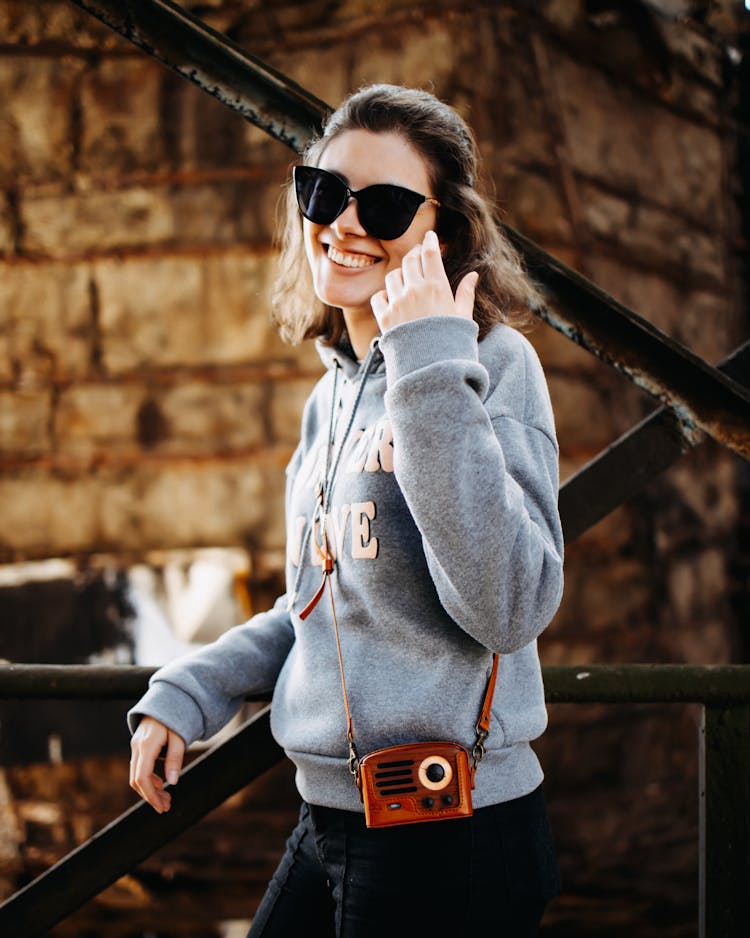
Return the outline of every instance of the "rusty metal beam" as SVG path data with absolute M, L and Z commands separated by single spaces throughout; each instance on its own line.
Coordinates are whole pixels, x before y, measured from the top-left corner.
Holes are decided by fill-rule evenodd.
M 700 441 L 702 432 L 745 458 L 750 460 L 750 391 L 672 339 L 579 274 L 568 267 L 513 229 L 506 229 L 511 240 L 523 255 L 530 272 L 541 288 L 548 304 L 535 310 L 537 315 L 565 335 L 629 378 L 634 383 L 673 411 L 682 434 L 691 446 Z
M 128 40 L 214 97 L 278 140 L 298 152 L 304 147 L 314 132 L 319 129 L 328 106 L 282 74 L 208 26 L 188 11 L 167 0 L 70 0 L 94 16 Z
M 566 544 L 572 541 L 645 486 L 659 473 L 665 470 L 702 439 L 702 435 L 685 435 L 675 414 L 665 406 L 654 412 L 594 458 L 560 487 L 559 506 Z M 722 373 L 744 385 L 750 380 L 750 342 L 747 342 L 717 367 Z

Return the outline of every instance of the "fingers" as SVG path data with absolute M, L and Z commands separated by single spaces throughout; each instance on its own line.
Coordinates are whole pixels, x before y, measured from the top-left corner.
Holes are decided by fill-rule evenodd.
M 398 268 L 390 271 L 386 274 L 385 281 L 385 292 L 390 303 L 397 302 L 403 295 L 405 291 L 405 283 L 402 268 Z
M 472 271 L 463 277 L 458 286 L 455 298 L 455 305 L 456 315 L 469 319 L 473 318 L 473 314 L 475 299 L 476 287 L 479 277 L 478 272 Z
M 169 809 L 161 779 L 155 774 L 155 764 L 167 737 L 167 728 L 151 718 L 143 717 L 131 741 L 130 786 L 159 813 Z
M 173 773 L 179 774 L 185 748 L 184 743 L 178 735 L 153 718 L 144 716 L 132 738 L 131 743 L 130 786 L 159 813 L 167 812 L 171 805 L 171 796 L 164 788 L 164 781 L 156 772 L 156 762 L 163 748 L 167 745 L 167 762 L 165 766 L 169 778 L 175 777 Z
M 185 744 L 181 737 L 173 731 L 169 731 L 168 737 L 167 750 L 165 761 L 165 776 L 167 781 L 171 786 L 177 783 L 182 766 L 185 749 Z
M 437 235 L 434 230 L 430 230 L 426 233 L 421 246 L 421 263 L 425 279 L 448 283 L 439 242 Z
M 384 289 L 373 295 L 370 300 L 373 313 L 380 327 L 381 331 L 385 331 L 386 326 L 384 324 L 389 307 L 387 291 Z
M 403 258 L 401 269 L 404 287 L 416 286 L 425 281 L 436 281 L 442 284 L 447 282 L 439 240 L 434 230 L 428 230 L 421 243 L 414 246 Z
M 459 284 L 455 298 L 444 266 L 439 239 L 432 229 L 425 233 L 424 238 L 403 256 L 400 267 L 388 272 L 385 277 L 385 288 L 374 295 L 371 299 L 372 310 L 382 332 L 402 323 L 429 316 L 454 316 L 472 319 L 478 275 L 475 271 L 466 275 Z
M 422 260 L 422 251 L 423 247 L 421 244 L 417 244 L 404 256 L 401 269 L 402 275 L 402 281 L 405 286 L 414 286 L 424 279 L 423 265 Z

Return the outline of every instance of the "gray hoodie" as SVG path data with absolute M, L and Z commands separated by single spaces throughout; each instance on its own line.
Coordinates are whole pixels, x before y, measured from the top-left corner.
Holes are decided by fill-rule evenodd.
M 318 346 L 327 370 L 308 399 L 302 419 L 301 439 L 287 469 L 287 592 L 270 610 L 227 632 L 217 641 L 162 668 L 152 678 L 148 692 L 129 714 L 131 729 L 145 713 L 163 722 L 189 742 L 215 734 L 234 714 L 247 693 L 272 693 L 272 731 L 296 767 L 298 792 L 310 803 L 355 811 L 363 809 L 347 764 L 346 723 L 330 601 L 326 594 L 304 622 L 298 615 L 321 584 L 322 568 L 314 537 L 306 537 L 325 464 L 336 370 L 334 461 L 344 440 L 326 522 L 329 543 L 336 560 L 332 581 L 356 743 L 360 756 L 382 747 L 423 740 L 451 740 L 471 750 L 493 650 L 501 655 L 486 756 L 478 768 L 473 803 L 476 808 L 525 795 L 540 783 L 543 773 L 529 743 L 543 732 L 547 719 L 536 640 L 557 609 L 562 593 L 562 532 L 557 508 L 558 467 L 553 415 L 541 366 L 531 344 L 515 329 L 498 325 L 478 344 L 476 323 L 457 317 L 429 317 L 387 330 L 375 352 L 349 434 L 345 434 L 364 368 L 344 351 Z

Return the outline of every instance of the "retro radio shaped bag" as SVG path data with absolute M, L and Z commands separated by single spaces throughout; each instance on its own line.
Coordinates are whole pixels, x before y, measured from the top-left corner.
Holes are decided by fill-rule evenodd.
M 358 763 L 360 791 L 365 808 L 367 827 L 379 827 L 472 816 L 471 794 L 473 775 L 468 752 L 458 744 L 444 741 L 407 744 L 385 748 L 368 754 Z

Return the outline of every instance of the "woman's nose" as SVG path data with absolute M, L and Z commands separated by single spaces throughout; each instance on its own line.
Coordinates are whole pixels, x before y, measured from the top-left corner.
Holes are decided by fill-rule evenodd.
M 357 200 L 351 197 L 344 211 L 334 220 L 331 226 L 335 230 L 337 234 L 356 234 L 360 236 L 367 235 L 360 222 L 357 209 Z

